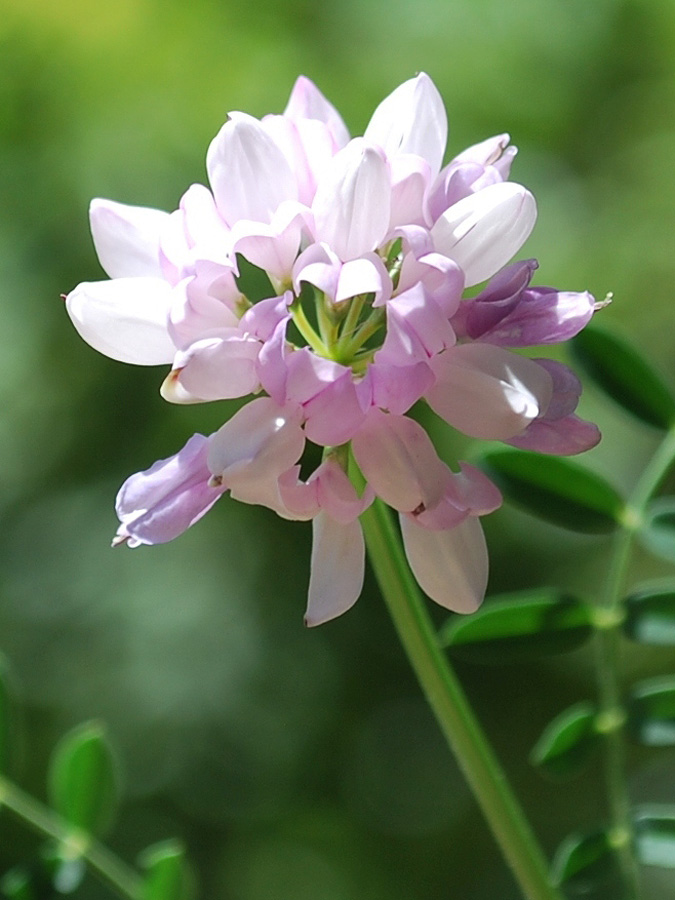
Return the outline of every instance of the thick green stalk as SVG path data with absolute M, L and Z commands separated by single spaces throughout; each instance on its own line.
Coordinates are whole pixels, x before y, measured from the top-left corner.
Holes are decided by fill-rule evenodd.
M 63 849 L 65 855 L 85 859 L 91 869 L 124 900 L 137 900 L 141 897 L 142 883 L 141 877 L 105 847 L 97 842 L 89 835 L 71 826 L 53 811 L 39 802 L 6 778 L 0 776 L 0 808 L 5 807 L 21 819 L 35 831 L 56 841 Z
M 562 900 L 561 894 L 551 885 L 546 860 L 458 681 L 439 645 L 423 598 L 409 568 L 389 510 L 381 501 L 377 500 L 361 517 L 370 561 L 399 635 L 422 689 L 520 887 L 526 900 Z

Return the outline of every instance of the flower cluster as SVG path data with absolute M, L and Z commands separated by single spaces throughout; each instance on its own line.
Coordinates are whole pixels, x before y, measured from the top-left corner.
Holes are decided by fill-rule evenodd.
M 530 286 L 538 263 L 530 259 L 507 265 L 525 242 L 536 220 L 536 204 L 529 190 L 507 179 L 516 150 L 502 134 L 467 149 L 442 167 L 448 126 L 441 98 L 430 78 L 423 73 L 401 85 L 377 107 L 362 137 L 351 138 L 338 112 L 306 77 L 298 78 L 284 113 L 259 119 L 234 111 L 208 148 L 207 167 L 211 189 L 193 184 L 172 213 L 96 199 L 90 207 L 91 227 L 98 258 L 111 280 L 80 284 L 66 298 L 68 312 L 81 336 L 96 349 L 119 361 L 144 365 L 172 364 L 160 391 L 172 403 L 195 403 L 254 396 L 211 436 L 194 435 L 178 453 L 129 478 L 118 493 L 117 510 L 121 523 L 114 543 L 153 544 L 171 540 L 201 518 L 225 491 L 242 502 L 265 505 L 287 519 L 313 521 L 312 563 L 306 621 L 313 626 L 343 613 L 362 591 L 365 546 L 358 518 L 377 495 L 399 513 L 406 554 L 419 585 L 436 603 L 461 612 L 473 611 L 482 600 L 487 578 L 487 554 L 479 517 L 500 506 L 500 493 L 484 474 L 466 463 L 454 472 L 439 458 L 426 431 L 406 413 L 421 398 L 448 424 L 471 437 L 499 440 L 545 453 L 574 454 L 595 445 L 600 437 L 595 426 L 574 415 L 581 387 L 573 373 L 559 362 L 522 357 L 509 349 L 560 342 L 573 336 L 591 319 L 595 306 L 592 295 Z M 242 260 L 266 273 L 270 287 L 263 298 L 246 297 L 242 288 Z M 322 462 L 306 480 L 299 471 L 306 440 L 323 448 Z M 464 290 L 488 281 L 479 294 L 464 300 Z

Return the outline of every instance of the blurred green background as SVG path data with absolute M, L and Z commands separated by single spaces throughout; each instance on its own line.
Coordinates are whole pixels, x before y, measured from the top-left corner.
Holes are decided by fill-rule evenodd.
M 267 511 L 223 500 L 200 524 L 170 546 L 110 551 L 116 489 L 128 475 L 176 451 L 193 431 L 210 432 L 228 415 L 227 404 L 171 408 L 158 397 L 162 371 L 124 366 L 97 355 L 77 337 L 58 297 L 81 281 L 103 278 L 88 234 L 87 205 L 94 195 L 172 210 L 190 183 L 205 180 L 205 149 L 231 108 L 259 115 L 282 110 L 296 75 L 309 74 L 340 110 L 354 135 L 362 132 L 375 105 L 401 81 L 426 69 L 444 96 L 450 122 L 449 153 L 506 130 L 521 149 L 512 176 L 535 191 L 540 220 L 523 254 L 539 257 L 538 283 L 616 296 L 601 321 L 632 340 L 675 383 L 673 286 L 675 268 L 675 7 L 671 0 L 339 0 L 324 4 L 302 0 L 115 0 L 0 0 L 0 647 L 16 673 L 24 708 L 22 784 L 42 798 L 47 756 L 59 734 L 91 716 L 106 721 L 124 771 L 125 803 L 109 844 L 130 862 L 146 844 L 176 834 L 186 841 L 204 897 L 213 900 L 514 900 L 519 894 L 423 702 L 372 582 L 353 611 L 316 631 L 303 630 L 310 527 L 281 521 Z M 545 781 L 527 765 L 527 753 L 547 721 L 565 705 L 592 695 L 592 659 L 585 650 L 563 658 L 490 669 L 458 664 L 459 673 L 549 853 L 569 830 L 591 828 L 606 816 L 599 766 L 567 787 Z M 505 508 L 485 522 L 492 557 L 491 593 L 545 582 L 594 594 L 602 580 L 607 540 L 574 537 Z M 580 412 L 600 423 L 605 441 L 583 460 L 622 489 L 632 484 L 657 436 L 630 422 L 589 388 Z M 675 752 L 632 753 L 631 791 L 639 801 L 675 801 Z M 0 820 L 0 871 L 30 855 L 36 839 L 4 814 Z M 626 677 L 664 672 L 673 663 L 672 653 L 626 651 Z M 448 460 L 474 452 L 470 444 L 435 426 L 434 437 Z M 672 876 L 654 871 L 646 877 L 650 899 L 675 894 Z M 633 577 L 665 573 L 645 556 Z M 103 887 L 87 881 L 82 898 L 106 897 Z

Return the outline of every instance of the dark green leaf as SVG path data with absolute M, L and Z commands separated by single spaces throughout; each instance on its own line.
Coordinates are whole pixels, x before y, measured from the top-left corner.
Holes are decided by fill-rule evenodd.
M 647 587 L 628 596 L 625 601 L 626 617 L 623 624 L 623 629 L 626 636 L 641 643 L 666 646 L 675 646 L 675 582 L 671 586 Z
M 607 832 L 599 830 L 585 835 L 571 835 L 562 843 L 557 852 L 553 864 L 553 878 L 556 885 L 565 887 L 571 896 L 587 896 L 597 890 L 597 896 L 619 896 L 620 875 L 615 854 Z M 616 885 L 617 894 L 609 893 Z
M 646 866 L 656 866 L 666 868 L 675 868 L 675 807 L 661 806 L 645 807 L 635 815 L 635 834 L 637 853 L 640 862 Z
M 498 450 L 483 456 L 483 466 L 507 498 L 534 515 L 567 529 L 590 533 L 611 533 L 622 520 L 624 504 L 617 492 L 601 477 L 565 459 L 515 450 Z
M 629 728 L 641 743 L 651 746 L 668 746 L 675 745 L 675 678 L 670 677 L 643 682 L 634 686 L 631 692 L 628 713 Z
M 147 848 L 141 856 L 140 863 L 146 872 L 141 895 L 142 900 L 189 900 L 195 895 L 193 875 L 185 857 L 185 852 L 181 842 L 171 840 Z
M 627 411 L 648 424 L 667 430 L 675 421 L 675 398 L 660 377 L 635 349 L 623 340 L 597 327 L 584 328 L 571 342 L 571 350 L 578 363 L 612 399 Z
M 49 790 L 51 802 L 56 811 L 71 824 L 92 834 L 100 834 L 110 823 L 115 809 L 117 797 L 117 781 L 114 760 L 102 726 L 94 721 L 77 727 L 66 735 L 58 744 L 51 759 L 49 773 Z
M 496 662 L 526 656 L 539 656 L 573 649 L 581 645 L 592 633 L 591 609 L 575 598 L 552 589 L 507 594 L 488 600 L 485 605 L 470 617 L 454 617 L 444 626 L 439 635 L 440 642 L 468 659 L 486 662 Z
M 669 562 L 675 562 L 675 496 L 657 498 L 648 505 L 645 515 L 644 522 L 638 533 L 641 543 L 651 552 Z
M 530 759 L 533 764 L 539 766 L 548 773 L 557 776 L 569 775 L 579 770 L 599 742 L 599 734 L 595 727 L 596 715 L 596 708 L 591 703 L 579 703 L 567 709 L 550 722 L 542 734 L 532 751 Z

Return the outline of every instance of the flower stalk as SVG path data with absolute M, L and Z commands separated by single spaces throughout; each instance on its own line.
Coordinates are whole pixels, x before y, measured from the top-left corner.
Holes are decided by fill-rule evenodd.
M 377 500 L 361 517 L 369 558 L 396 629 L 427 700 L 450 747 L 485 816 L 511 870 L 527 900 L 562 900 L 562 896 L 551 883 L 546 859 L 523 813 L 450 665 L 439 647 L 435 631 L 416 583 L 409 568 L 389 511 L 381 501 Z
M 604 595 L 600 608 L 609 627 L 597 629 L 595 647 L 600 719 L 616 715 L 623 707 L 619 678 L 620 662 L 620 629 L 623 619 L 622 610 L 626 579 L 635 534 L 644 518 L 646 507 L 675 461 L 675 429 L 671 429 L 661 442 L 637 482 L 628 500 L 620 529 L 616 533 Z M 615 848 L 626 891 L 626 900 L 638 900 L 640 895 L 639 874 L 633 838 L 634 831 L 626 777 L 625 731 L 626 719 L 625 714 L 616 721 L 616 727 L 607 730 L 605 734 L 605 780 L 610 811 L 610 834 L 617 836 Z
M 90 868 L 123 900 L 140 900 L 142 888 L 142 880 L 140 875 L 109 850 L 87 834 L 71 826 L 56 813 L 36 800 L 5 777 L 0 777 L 0 808 L 6 808 L 40 834 L 56 841 L 62 849 L 66 858 L 80 858 L 86 861 Z

